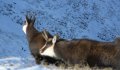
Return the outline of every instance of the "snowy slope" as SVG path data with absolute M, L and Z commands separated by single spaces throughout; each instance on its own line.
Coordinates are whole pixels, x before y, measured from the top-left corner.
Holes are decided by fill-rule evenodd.
M 83 37 L 97 40 L 104 41 L 113 41 L 116 36 L 120 36 L 120 0 L 0 0 L 0 68 L 3 68 L 5 70 L 7 66 L 11 68 L 16 69 L 21 69 L 25 70 L 22 68 L 33 66 L 35 65 L 35 67 L 31 67 L 35 70 L 36 70 L 42 67 L 40 66 L 36 66 L 36 65 L 33 58 L 30 54 L 28 44 L 25 36 L 22 30 L 22 25 L 25 19 L 26 12 L 27 13 L 33 13 L 35 14 L 37 18 L 35 26 L 39 31 L 43 31 L 41 30 L 46 29 L 53 35 L 57 33 L 63 38 L 68 39 L 79 38 L 83 38 Z M 44 67 L 42 65 L 43 69 L 44 70 Z M 13 64 L 13 66 L 10 65 Z M 30 69 L 28 68 L 27 68 L 28 70 Z M 10 57 L 10 61 L 9 59 Z

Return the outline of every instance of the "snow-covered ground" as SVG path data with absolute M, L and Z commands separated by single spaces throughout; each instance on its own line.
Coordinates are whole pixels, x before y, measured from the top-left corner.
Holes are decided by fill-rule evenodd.
M 5 58 L 1 58 L 0 61 L 0 70 L 15 70 L 24 68 L 29 67 L 31 67 L 35 65 L 34 61 L 32 60 L 34 59 L 27 59 L 29 58 L 24 59 L 26 58 L 14 57 L 7 57 Z M 32 63 L 32 61 L 33 61 L 33 62 Z M 34 63 L 34 64 L 33 65 L 33 63 Z
M 30 53 L 27 41 L 25 36 L 22 30 L 22 25 L 25 19 L 25 15 L 28 13 L 33 13 L 36 15 L 37 19 L 35 23 L 35 27 L 40 31 L 44 30 L 42 29 L 46 29 L 53 35 L 57 33 L 63 38 L 68 39 L 79 38 L 83 38 L 83 37 L 97 40 L 104 41 L 112 41 L 114 40 L 116 36 L 120 36 L 120 0 L 0 0 L 0 70 L 47 70 L 54 68 L 56 68 L 54 66 L 50 68 L 48 66 L 48 68 L 42 65 L 36 65 L 34 60 Z

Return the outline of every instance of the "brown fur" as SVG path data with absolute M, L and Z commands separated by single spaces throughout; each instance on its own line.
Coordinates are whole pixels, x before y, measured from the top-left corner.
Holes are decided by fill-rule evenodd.
M 56 53 L 57 58 L 61 59 L 67 63 L 74 64 L 83 64 L 88 63 L 91 67 L 96 65 L 101 67 L 102 66 L 112 66 L 114 68 L 118 68 L 119 70 L 120 60 L 119 62 L 120 58 L 120 50 L 119 46 L 118 46 L 120 42 L 119 43 L 119 39 L 117 39 L 113 42 L 103 42 L 87 39 L 82 39 L 67 41 L 68 40 L 63 40 L 59 39 L 55 44 L 54 49 L 55 55 Z M 45 45 L 48 47 L 48 46 L 50 47 L 49 45 Z
M 41 48 L 45 43 L 46 42 L 42 34 L 43 34 L 43 30 L 42 32 L 40 32 L 34 28 L 35 17 L 30 16 L 32 17 L 30 17 L 26 16 L 26 22 L 28 22 L 27 33 L 27 38 L 29 45 L 30 50 L 32 55 L 33 55 L 35 59 L 37 64 L 40 64 L 41 60 L 43 60 L 49 63 L 53 63 L 60 62 L 60 60 L 58 60 L 45 56 L 41 56 L 39 53 L 39 49 L 41 49 Z M 49 32 L 45 31 L 48 37 L 51 38 L 52 36 Z

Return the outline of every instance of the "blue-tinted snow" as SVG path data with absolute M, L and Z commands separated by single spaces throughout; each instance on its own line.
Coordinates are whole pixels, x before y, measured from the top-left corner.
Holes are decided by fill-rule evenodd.
M 25 19 L 26 12 L 27 13 L 33 13 L 36 15 L 37 19 L 35 23 L 35 27 L 40 31 L 43 31 L 41 30 L 46 29 L 53 35 L 57 33 L 61 36 L 61 38 L 69 39 L 78 38 L 88 38 L 103 41 L 112 41 L 114 40 L 116 36 L 120 36 L 120 0 L 75 0 L 0 0 L 0 55 L 1 61 L 3 58 L 14 57 L 22 59 L 23 58 L 30 58 L 31 60 L 32 56 L 30 54 L 28 44 L 25 36 L 22 30 L 22 25 Z M 4 59 L 1 65 L 0 63 L 0 69 L 5 67 L 1 67 L 4 63 Z M 28 61 L 31 63 L 35 60 L 31 61 Z M 24 63 L 26 61 L 20 61 Z M 21 63 L 17 62 L 20 64 L 23 64 Z M 7 60 L 5 60 L 5 61 L 9 61 Z M 12 61 L 13 63 L 15 62 L 13 61 Z M 28 65 L 29 67 L 28 63 L 26 66 Z M 19 68 L 22 66 L 18 67 Z

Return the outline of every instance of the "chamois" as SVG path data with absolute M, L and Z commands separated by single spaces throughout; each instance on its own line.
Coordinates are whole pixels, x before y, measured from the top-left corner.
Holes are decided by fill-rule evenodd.
M 52 36 L 48 31 L 44 31 L 46 30 L 40 32 L 37 30 L 36 29 L 34 26 L 35 21 L 35 17 L 33 16 L 28 15 L 27 17 L 26 15 L 26 20 L 23 26 L 23 30 L 27 37 L 27 38 L 29 45 L 29 46 L 31 53 L 34 57 L 37 64 L 40 64 L 41 62 L 41 60 L 43 60 L 47 62 L 49 63 L 47 64 L 52 63 L 53 63 L 53 64 L 57 62 L 62 62 L 59 60 L 57 60 L 47 56 L 41 56 L 39 53 L 39 49 L 41 49 L 43 45 L 44 45 L 46 41 L 44 37 L 43 36 L 44 33 L 46 33 L 46 35 L 50 38 L 52 38 Z
M 92 67 L 96 65 L 99 67 L 104 67 L 109 66 L 118 70 L 120 69 L 120 47 L 119 42 L 120 44 L 120 39 L 116 39 L 115 41 L 111 42 L 102 42 L 94 40 L 86 39 L 78 39 L 69 41 L 61 39 L 57 39 L 57 36 L 54 36 L 52 40 L 52 42 L 48 41 L 46 41 L 46 43 L 40 50 L 40 54 L 43 55 L 44 55 L 60 59 L 66 62 L 66 63 L 75 64 L 83 64 L 87 63 Z
M 85 42 L 81 42 L 82 46 L 81 44 L 81 47 L 77 46 L 79 45 L 79 40 L 73 40 L 69 41 L 64 39 L 57 39 L 60 37 L 54 36 L 54 37 L 51 41 L 51 37 L 49 41 L 49 39 L 46 39 L 46 43 L 40 50 L 40 54 L 42 55 L 49 56 L 54 58 L 63 60 L 65 62 L 69 65 L 70 63 L 70 65 L 72 64 L 75 65 L 73 64 L 78 64 L 82 65 L 87 63 L 85 62 L 87 54 L 88 51 L 86 51 L 86 53 L 84 53 L 85 51 L 83 50 L 88 50 L 90 50 L 85 47 L 84 46 L 88 45 L 83 43 Z

